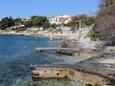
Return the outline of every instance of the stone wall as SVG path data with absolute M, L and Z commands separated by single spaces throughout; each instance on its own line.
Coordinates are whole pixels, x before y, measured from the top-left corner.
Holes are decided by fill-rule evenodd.
M 63 78 L 67 78 L 71 80 L 78 81 L 85 84 L 85 85 L 89 85 L 90 84 L 92 86 L 101 86 L 105 84 L 106 81 L 107 80 L 102 77 L 97 75 L 85 73 L 81 72 L 66 68 L 39 68 L 35 70 L 33 70 L 32 74 L 33 72 L 33 78 L 40 79 L 38 78 L 46 79 L 50 78 L 48 79 L 53 78 L 61 78 L 59 79 Z
M 63 68 L 64 69 L 60 68 L 39 68 L 35 70 L 33 70 L 32 74 L 33 72 L 33 79 L 34 77 L 37 78 L 67 78 L 68 72 L 68 70 Z

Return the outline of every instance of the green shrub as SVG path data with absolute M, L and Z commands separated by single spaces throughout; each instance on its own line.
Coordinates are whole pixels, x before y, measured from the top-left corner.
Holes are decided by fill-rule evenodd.
M 101 34 L 97 32 L 98 33 L 91 33 L 86 36 L 88 37 L 92 40 L 90 41 L 98 41 L 102 40 L 102 35 Z

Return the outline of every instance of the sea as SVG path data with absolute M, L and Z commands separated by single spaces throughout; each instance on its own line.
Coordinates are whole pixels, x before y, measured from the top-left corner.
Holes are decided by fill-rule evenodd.
M 37 52 L 36 53 L 35 48 L 40 47 L 53 47 L 53 46 L 61 44 L 61 40 L 53 40 L 53 41 L 46 37 L 28 36 L 17 36 L 13 35 L 7 36 L 9 35 L 3 35 L 5 36 L 0 36 L 0 86 L 83 86 L 83 84 L 79 82 L 75 82 L 75 81 L 60 79 L 62 80 L 52 79 L 42 80 L 34 81 L 33 82 L 32 77 L 30 65 L 39 64 L 72 64 L 77 62 L 80 58 L 68 56 L 62 55 L 57 54 L 53 51 L 50 52 L 46 51 L 42 53 Z

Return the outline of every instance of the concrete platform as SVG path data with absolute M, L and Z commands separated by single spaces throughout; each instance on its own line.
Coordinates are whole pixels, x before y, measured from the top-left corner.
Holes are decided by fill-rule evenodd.
M 68 51 L 79 51 L 79 49 L 77 48 L 66 48 L 54 47 L 38 47 L 40 48 L 35 48 L 35 50 L 40 52 L 45 51 L 57 51 L 61 50 Z

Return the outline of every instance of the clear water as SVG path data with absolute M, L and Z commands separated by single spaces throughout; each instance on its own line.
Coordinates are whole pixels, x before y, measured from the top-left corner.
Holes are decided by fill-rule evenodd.
M 41 80 L 37 82 L 33 82 L 31 78 L 31 74 L 30 65 L 33 64 L 52 64 L 67 63 L 75 62 L 75 58 L 71 58 L 70 60 L 70 57 L 65 58 L 65 56 L 62 56 L 50 53 L 37 53 L 35 50 L 36 47 L 47 47 L 55 45 L 53 44 L 58 44 L 60 43 L 59 39 L 58 41 L 51 41 L 47 38 L 38 37 L 22 36 L 0 36 L 0 86 L 77 86 L 83 86 L 80 83 L 66 80 Z M 76 60 L 77 62 L 77 59 Z

